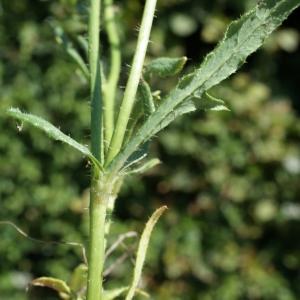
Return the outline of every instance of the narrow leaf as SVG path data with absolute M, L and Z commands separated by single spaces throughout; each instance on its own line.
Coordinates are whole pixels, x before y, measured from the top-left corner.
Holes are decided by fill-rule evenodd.
M 130 171 L 129 171 L 125 173 L 131 175 L 136 174 L 141 174 L 145 172 L 151 168 L 161 163 L 161 161 L 159 159 L 155 158 L 150 160 L 144 164 L 139 168 L 134 169 Z
M 77 51 L 74 47 L 72 43 L 64 32 L 64 30 L 59 26 L 50 22 L 49 24 L 50 24 L 54 31 L 56 40 L 64 49 L 68 54 L 72 60 L 76 63 L 86 78 L 86 79 L 90 79 L 90 75 L 89 70 L 85 62 Z
M 144 114 L 144 118 L 146 121 L 153 112 L 154 114 L 155 108 L 151 91 L 149 85 L 142 79 L 139 84 L 138 87 L 138 101 L 136 104 L 137 109 L 143 110 L 140 106 L 142 102 L 143 105 Z M 142 145 L 132 154 L 130 156 L 127 160 L 124 166 L 124 168 L 126 168 L 131 165 L 139 161 L 145 157 L 148 154 L 150 146 L 151 141 L 150 139 L 147 141 Z M 135 120 L 135 124 L 137 122 L 137 118 L 139 118 L 139 116 L 138 111 L 135 110 L 133 111 L 132 124 Z M 129 123 L 130 127 L 129 126 L 131 132 L 133 129 Z
M 126 168 L 130 166 L 135 163 L 136 163 L 145 157 L 146 157 L 149 151 L 150 145 L 151 140 L 149 140 L 147 141 L 139 147 L 136 151 L 132 153 L 126 161 L 124 165 L 124 168 Z
M 158 76 L 163 78 L 174 75 L 180 72 L 182 69 L 187 60 L 187 57 L 175 58 L 169 58 L 163 57 L 154 60 L 150 62 L 147 66 L 145 70 L 145 77 L 152 73 Z
M 116 298 L 129 289 L 129 287 L 120 287 L 122 288 L 117 288 L 113 290 L 106 290 L 102 292 L 102 298 L 100 299 L 107 300 L 111 300 Z M 136 289 L 135 292 L 137 294 L 139 294 L 147 298 L 150 298 L 150 295 L 142 290 Z
M 34 280 L 30 282 L 30 285 L 36 286 L 47 287 L 56 290 L 57 292 L 65 294 L 71 297 L 72 292 L 71 291 L 70 287 L 63 281 L 55 278 L 47 277 L 39 277 L 41 278 L 34 279 Z
M 153 113 L 155 112 L 155 106 L 153 101 L 153 97 L 149 86 L 147 82 L 144 81 L 144 79 L 142 79 L 139 84 L 138 89 L 138 98 L 142 101 L 144 106 L 144 110 L 145 120 Z
M 131 115 L 131 119 L 130 117 L 127 127 L 127 130 L 125 134 L 124 141 L 124 145 L 126 145 L 130 139 L 131 136 L 137 123 L 142 115 L 143 110 L 142 105 L 143 105 L 140 100 L 139 100 L 135 102 Z
M 197 108 L 203 109 L 206 110 L 214 110 L 218 111 L 223 110 L 230 110 L 225 106 L 225 102 L 224 101 L 213 97 L 207 93 L 205 93 L 201 96 L 203 97 L 198 98 L 195 94 L 193 97 L 194 97 L 198 100 L 197 103 Z
M 73 272 L 71 279 L 70 286 L 71 289 L 77 293 L 78 292 L 82 290 L 85 292 L 83 289 L 87 284 L 87 275 L 88 267 L 84 264 L 79 264 L 81 265 L 77 266 Z
M 79 36 L 76 36 L 76 39 L 79 44 L 84 51 L 84 52 L 87 58 L 88 56 L 88 43 L 86 38 L 81 35 L 77 35 Z
M 164 206 L 155 211 L 150 218 L 147 223 L 144 230 L 140 240 L 136 258 L 136 263 L 131 284 L 125 300 L 130 300 L 133 298 L 135 290 L 137 286 L 141 276 L 142 270 L 146 255 L 146 253 L 153 228 L 159 218 L 162 214 L 167 208 L 168 207 Z
M 250 11 L 244 15 L 238 20 L 231 23 L 228 27 L 224 37 L 219 43 L 215 50 L 208 54 L 199 68 L 192 73 L 183 77 L 179 82 L 164 99 L 156 110 L 147 120 L 132 139 L 120 153 L 119 153 L 108 167 L 109 171 L 114 170 L 117 172 L 122 166 L 130 155 L 143 143 L 148 140 L 157 132 L 170 123 L 173 119 L 179 115 L 195 110 L 197 103 L 193 105 L 191 102 L 201 100 L 203 93 L 229 76 L 237 70 L 245 61 L 248 56 L 259 48 L 269 34 L 280 25 L 283 20 L 300 4 L 299 0 L 271 0 L 265 1 L 266 5 L 257 5 Z M 180 103 L 186 103 L 188 107 L 182 108 Z
M 59 140 L 78 150 L 88 157 L 103 173 L 104 170 L 99 161 L 95 158 L 87 147 L 80 144 L 68 136 L 63 133 L 57 128 L 47 121 L 41 118 L 31 114 L 23 113 L 18 109 L 10 108 L 5 113 L 9 115 L 24 122 L 28 122 L 46 133 L 55 140 Z

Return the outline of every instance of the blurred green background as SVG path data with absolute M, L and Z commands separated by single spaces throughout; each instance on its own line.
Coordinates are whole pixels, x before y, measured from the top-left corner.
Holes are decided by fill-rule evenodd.
M 139 177 L 130 177 L 126 179 L 115 209 L 109 244 L 113 243 L 120 234 L 133 230 L 141 233 L 146 220 L 157 207 L 165 204 L 170 208 L 159 221 L 151 239 L 141 287 L 150 293 L 153 299 L 231 300 L 252 299 L 292 300 L 300 298 L 300 157 L 299 82 L 300 78 L 299 21 L 299 9 L 270 37 L 262 48 L 252 55 L 238 72 L 211 91 L 213 95 L 226 101 L 231 112 L 205 112 L 201 111 L 178 118 L 153 141 L 151 156 L 160 158 L 163 163 Z M 69 147 L 51 140 L 38 130 L 27 125 L 19 133 L 13 120 L 4 114 L 10 105 L 43 117 L 80 142 L 89 144 L 90 111 L 89 104 L 89 87 L 62 48 L 56 43 L 50 23 L 56 20 L 72 38 L 77 34 L 85 35 L 89 2 L 72 0 L 50 1 L 25 0 L 15 1 L 1 0 L 0 13 L 0 219 L 14 222 L 30 235 L 39 239 L 88 243 L 88 191 L 90 172 L 82 155 Z M 257 4 L 257 0 L 159 0 L 146 62 L 161 56 L 176 57 L 185 55 L 190 59 L 180 77 L 197 67 L 207 53 L 213 49 L 225 30 L 227 24 Z M 25 291 L 28 281 L 39 276 L 50 276 L 69 281 L 73 269 L 82 261 L 80 249 L 58 245 L 40 245 L 27 240 L 9 226 L 0 225 L 0 300 L 58 299 L 57 292 L 37 287 Z M 135 47 L 137 28 L 141 18 L 144 2 L 136 0 L 116 1 L 116 11 L 123 58 L 120 86 L 125 85 L 128 69 Z M 116 268 L 105 280 L 105 288 L 129 284 L 133 264 L 128 260 Z M 153 78 L 153 89 L 160 89 L 164 95 L 178 80 L 177 76 L 164 80 Z M 109 52 L 106 35 L 103 30 L 102 45 L 103 66 L 109 69 Z M 125 251 L 120 247 L 107 259 L 107 267 Z M 122 95 L 120 88 L 118 98 Z

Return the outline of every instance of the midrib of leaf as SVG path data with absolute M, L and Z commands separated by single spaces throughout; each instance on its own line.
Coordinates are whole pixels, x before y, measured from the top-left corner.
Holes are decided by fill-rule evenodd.
M 282 0 L 277 3 L 273 1 L 266 2 L 267 6 L 262 5 L 254 7 L 251 11 L 247 13 L 238 20 L 231 23 L 226 32 L 223 39 L 219 43 L 213 52 L 207 55 L 199 69 L 181 79 L 177 85 L 166 97 L 154 114 L 150 116 L 131 141 L 120 152 L 114 160 L 108 167 L 108 171 L 120 169 L 126 160 L 145 140 L 150 138 L 155 132 L 159 131 L 158 128 L 162 121 L 186 100 L 193 97 L 193 93 L 197 92 L 197 97 L 201 96 L 202 93 L 226 78 L 237 70 L 239 66 L 243 64 L 246 58 L 258 48 L 269 34 L 286 18 L 288 14 L 300 4 L 298 0 Z M 240 31 L 245 31 L 244 25 L 248 25 L 247 34 L 243 32 L 244 38 L 239 41 Z M 236 31 L 237 38 L 233 35 L 228 38 L 228 33 L 232 33 L 232 31 Z M 222 60 L 215 62 L 219 58 L 224 56 L 224 52 L 228 52 Z M 282 12 L 279 11 L 279 7 L 286 4 L 286 8 L 281 8 Z M 233 48 L 230 43 L 237 43 Z M 186 84 L 182 89 L 179 86 Z M 221 69 L 227 67 L 227 71 Z M 269 8 L 272 4 L 274 8 Z M 235 56 L 240 54 L 240 58 Z M 253 39 L 255 43 L 252 45 Z M 230 60 L 233 60 L 230 65 Z

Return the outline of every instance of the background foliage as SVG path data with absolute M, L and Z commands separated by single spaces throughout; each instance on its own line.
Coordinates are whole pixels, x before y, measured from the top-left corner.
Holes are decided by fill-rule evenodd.
M 227 101 L 230 112 L 198 112 L 179 118 L 160 134 L 152 145 L 152 155 L 160 158 L 163 163 L 147 173 L 143 178 L 131 177 L 126 180 L 115 210 L 110 245 L 122 233 L 131 230 L 141 231 L 147 218 L 156 207 L 166 204 L 170 209 L 159 222 L 152 237 L 142 284 L 154 299 L 199 299 L 204 300 L 264 299 L 297 300 L 299 293 L 300 241 L 298 237 L 300 228 L 299 178 L 300 170 L 299 138 L 300 132 L 298 89 L 300 60 L 298 10 L 268 40 L 262 48 L 248 59 L 248 63 L 236 74 L 213 90 L 213 95 Z M 85 159 L 78 153 L 59 143 L 55 143 L 38 130 L 25 126 L 22 132 L 18 132 L 12 119 L 3 115 L 7 108 L 13 106 L 43 117 L 58 126 L 65 132 L 84 144 L 88 144 L 90 114 L 87 84 L 63 50 L 55 41 L 53 31 L 49 23 L 56 21 L 73 37 L 79 33 L 85 34 L 88 2 L 72 0 L 50 1 L 12 1 L 2 0 L 1 4 L 0 27 L 0 81 L 0 129 L 0 219 L 13 221 L 33 237 L 48 240 L 72 241 L 86 243 L 89 222 L 87 217 L 89 174 Z M 160 56 L 176 57 L 186 55 L 189 59 L 185 73 L 199 65 L 205 54 L 212 50 L 224 31 L 227 24 L 255 5 L 258 1 L 195 1 L 163 0 L 158 3 L 157 18 L 154 23 L 147 61 Z M 33 288 L 25 292 L 28 281 L 39 276 L 54 276 L 69 282 L 71 272 L 81 261 L 81 250 L 65 246 L 43 245 L 35 244 L 21 237 L 13 228 L 1 226 L 0 258 L 0 299 L 57 299 L 57 294 L 47 289 Z M 117 1 L 116 9 L 123 53 L 121 86 L 125 85 L 130 61 L 135 48 L 136 32 L 144 3 L 136 0 Z M 128 283 L 132 263 L 128 260 L 113 271 L 105 282 L 107 287 Z M 178 76 L 170 79 L 153 79 L 153 85 L 165 93 L 177 82 Z M 103 56 L 104 70 L 109 56 L 104 31 Z M 125 251 L 120 248 L 107 261 L 107 267 Z

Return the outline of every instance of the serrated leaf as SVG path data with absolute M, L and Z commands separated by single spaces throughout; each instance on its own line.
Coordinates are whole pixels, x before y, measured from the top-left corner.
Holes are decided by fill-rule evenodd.
M 141 276 L 142 270 L 144 263 L 148 246 L 152 231 L 155 225 L 159 218 L 162 214 L 167 208 L 166 206 L 162 206 L 154 212 L 146 224 L 145 228 L 143 232 L 140 240 L 136 257 L 136 262 L 134 270 L 133 275 L 132 281 L 126 297 L 125 300 L 131 300 L 133 297 L 137 286 Z
M 38 128 L 46 133 L 55 140 L 59 140 L 78 150 L 88 157 L 103 173 L 104 170 L 99 161 L 95 158 L 87 147 L 80 144 L 68 136 L 63 133 L 57 128 L 53 125 L 47 121 L 41 118 L 31 114 L 23 113 L 18 109 L 13 108 L 9 108 L 5 113 L 23 122 L 27 122 Z
M 175 58 L 169 58 L 163 57 L 154 60 L 150 62 L 147 66 L 145 70 L 145 77 L 152 73 L 158 76 L 163 78 L 174 75 L 181 71 L 183 67 L 187 60 L 187 57 Z
M 207 55 L 200 67 L 190 74 L 182 78 L 177 85 L 164 99 L 156 110 L 147 120 L 128 144 L 119 153 L 108 167 L 109 171 L 113 170 L 117 172 L 122 166 L 130 155 L 143 143 L 150 138 L 158 131 L 166 126 L 177 116 L 194 110 L 196 105 L 192 108 L 193 104 L 189 104 L 190 109 L 181 109 L 180 105 L 191 99 L 201 99 L 204 92 L 228 77 L 238 69 L 245 61 L 248 56 L 259 48 L 269 34 L 280 25 L 283 20 L 297 7 L 300 5 L 299 0 L 270 0 L 265 1 L 266 5 L 257 5 L 250 11 L 244 15 L 238 20 L 231 23 L 228 27 L 224 37 L 213 51 Z

